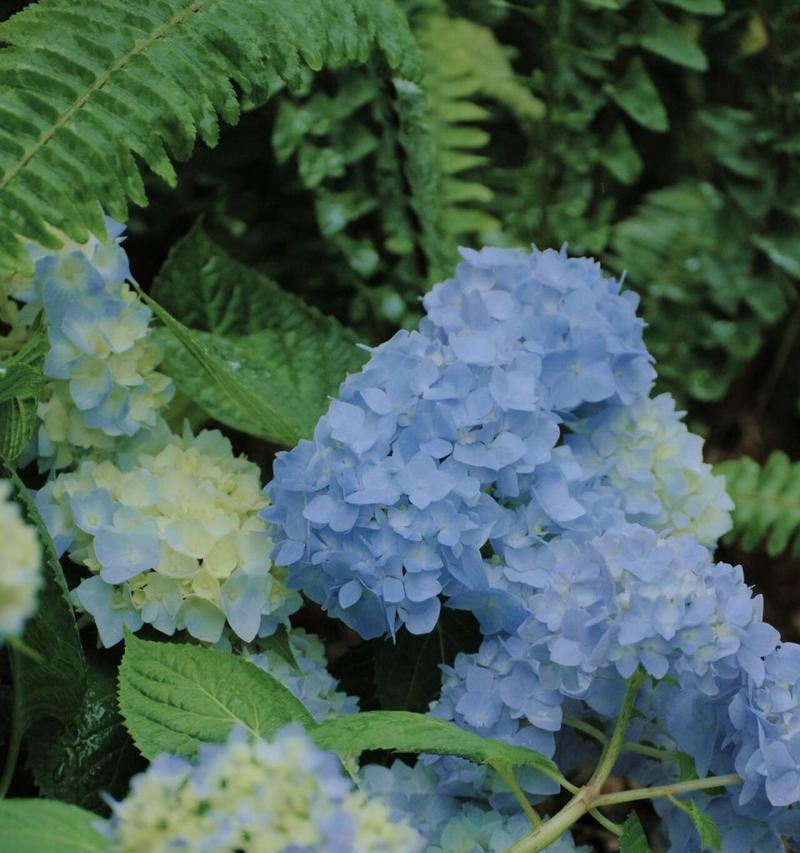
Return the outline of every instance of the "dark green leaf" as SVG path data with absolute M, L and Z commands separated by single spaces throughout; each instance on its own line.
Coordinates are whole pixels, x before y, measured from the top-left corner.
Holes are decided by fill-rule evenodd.
M 677 23 L 658 11 L 654 6 L 647 4 L 641 20 L 644 31 L 639 41 L 643 48 L 676 64 L 698 71 L 705 71 L 708 66 L 707 58 L 696 42 L 696 37 L 687 25 Z
M 242 725 L 255 735 L 267 738 L 293 720 L 311 728 L 315 723 L 305 708 L 280 682 L 243 659 L 211 649 L 181 644 L 148 642 L 128 634 L 119 680 L 119 703 L 125 724 L 142 754 L 151 759 L 161 751 L 193 757 L 202 741 L 219 742 L 224 740 L 235 725 Z
M 0 850 L 10 853 L 106 853 L 109 843 L 93 826 L 98 816 L 72 805 L 54 801 L 16 799 L 0 801 Z
M 633 119 L 647 129 L 657 132 L 667 131 L 669 124 L 666 110 L 641 58 L 635 57 L 629 61 L 624 77 L 618 85 L 609 85 L 608 92 L 611 98 Z
M 689 12 L 697 14 L 710 15 L 717 15 L 722 14 L 725 10 L 724 3 L 720 0 L 659 0 L 661 3 L 677 7 Z
M 697 773 L 694 759 L 689 754 L 682 752 L 678 752 L 677 761 L 680 775 L 679 778 L 681 782 L 697 778 Z
M 650 850 L 647 839 L 638 817 L 635 812 L 631 812 L 626 819 L 623 825 L 622 833 L 619 840 L 619 853 L 650 853 Z
M 129 776 L 144 767 L 125 728 L 117 706 L 116 667 L 103 666 L 101 661 L 89 658 L 87 689 L 79 713 L 65 725 L 56 728 L 49 722 L 42 722 L 33 727 L 28 737 L 28 754 L 36 783 L 42 795 L 74 804 L 93 811 L 104 811 L 106 807 L 100 795 L 104 792 L 120 799 L 127 793 Z
M 616 179 L 625 184 L 633 183 L 639 175 L 643 166 L 642 160 L 635 148 L 624 125 L 621 121 L 616 126 L 600 153 L 598 159 Z
M 386 639 L 375 645 L 377 694 L 382 710 L 427 711 L 430 703 L 438 696 L 442 678 L 440 666 L 444 664 L 451 665 L 458 652 L 475 652 L 480 644 L 480 633 L 473 617 L 465 612 L 456 612 L 444 609 L 435 629 L 426 635 L 413 635 L 404 630 L 399 633 L 395 642 Z

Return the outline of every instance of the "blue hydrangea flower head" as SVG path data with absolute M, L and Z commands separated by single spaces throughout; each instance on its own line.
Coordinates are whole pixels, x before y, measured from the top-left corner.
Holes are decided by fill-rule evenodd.
M 234 457 L 230 442 L 215 430 L 175 435 L 161 422 L 158 428 L 121 444 L 114 456 L 99 460 L 89 457 L 73 472 L 59 474 L 37 493 L 36 501 L 60 554 L 67 550 L 72 561 L 92 572 L 72 593 L 78 606 L 94 617 L 103 644 L 108 647 L 121 641 L 125 627 L 135 632 L 145 623 L 168 635 L 183 629 L 199 640 L 217 643 L 226 625 L 245 642 L 274 633 L 300 605 L 300 596 L 285 586 L 286 570 L 274 567 L 268 557 L 271 546 L 269 530 L 257 513 L 267 504 L 260 490 L 260 469 L 243 457 Z
M 291 582 L 367 638 L 395 632 L 402 624 L 417 635 L 431 630 L 439 617 L 440 597 L 475 612 L 485 633 L 513 632 L 526 613 L 512 586 L 518 572 L 526 570 L 531 547 L 566 529 L 596 530 L 597 524 L 624 518 L 608 486 L 580 496 L 587 477 L 561 435 L 590 408 L 627 405 L 647 396 L 654 374 L 642 338 L 643 323 L 635 317 L 637 298 L 603 275 L 596 263 L 554 252 L 487 249 L 477 253 L 467 251 L 453 278 L 435 287 L 424 301 L 427 314 L 417 332 L 401 332 L 375 350 L 362 371 L 347 378 L 311 440 L 276 458 L 273 482 L 267 487 L 273 504 L 265 515 L 274 525 L 276 563 L 290 567 Z
M 231 850 L 253 853 L 267 851 L 305 853 L 422 853 L 424 840 L 407 822 L 391 818 L 385 803 L 353 790 L 342 772 L 336 755 L 319 750 L 298 726 L 287 726 L 270 741 L 252 738 L 242 729 L 235 729 L 225 744 L 202 744 L 196 764 L 168 755 L 157 756 L 147 771 L 133 778 L 128 798 L 112 804 L 113 816 L 104 829 L 113 853 L 137 853 L 144 850 L 186 849 L 201 853 Z
M 29 247 L 35 270 L 33 279 L 17 282 L 12 296 L 26 303 L 20 317 L 28 322 L 41 311 L 45 316 L 50 346 L 44 365 L 45 375 L 50 378 L 39 405 L 40 426 L 36 449 L 41 469 L 66 467 L 88 450 L 110 450 L 118 437 L 135 435 L 140 429 L 155 427 L 159 411 L 170 401 L 175 389 L 170 379 L 157 369 L 161 360 L 161 348 L 148 334 L 151 312 L 126 282 L 131 277 L 127 256 L 121 245 L 122 226 L 107 219 L 107 233 L 79 245 L 69 240 L 56 252 L 33 246 Z

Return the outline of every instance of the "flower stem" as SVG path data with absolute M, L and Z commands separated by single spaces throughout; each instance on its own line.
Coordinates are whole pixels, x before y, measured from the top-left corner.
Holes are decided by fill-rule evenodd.
M 594 800 L 594 805 L 598 807 L 667 796 L 673 796 L 689 792 L 738 784 L 742 782 L 742 778 L 737 774 L 722 775 L 691 780 L 674 784 L 627 790 L 611 794 L 602 795 Z
M 639 689 L 646 676 L 645 672 L 639 668 L 630 678 L 625 697 L 612 734 L 605 745 L 597 765 L 587 785 L 577 791 L 573 797 L 562 809 L 527 836 L 508 849 L 507 853 L 539 853 L 556 840 L 584 815 L 598 805 L 600 798 L 600 791 L 612 772 L 624 742 L 624 736 L 634 709 Z
M 524 792 L 519 785 L 514 774 L 513 769 L 501 763 L 492 763 L 491 765 L 495 771 L 510 789 L 519 803 L 534 829 L 538 829 L 542 824 L 542 820 L 529 801 Z

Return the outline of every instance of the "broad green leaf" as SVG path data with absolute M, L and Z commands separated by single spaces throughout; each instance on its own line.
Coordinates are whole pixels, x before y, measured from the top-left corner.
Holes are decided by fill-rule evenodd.
M 44 555 L 44 583 L 39 595 L 36 612 L 25 626 L 21 641 L 35 654 L 35 658 L 23 653 L 17 655 L 17 679 L 15 689 L 21 690 L 23 730 L 44 717 L 55 718 L 65 723 L 76 713 L 83 699 L 86 685 L 86 664 L 63 571 L 48 532 L 28 491 L 11 466 L 0 461 L 0 472 L 12 482 L 16 498 L 23 506 L 29 521 L 37 528 Z
M 295 721 L 309 728 L 315 723 L 303 705 L 280 682 L 243 659 L 211 649 L 183 644 L 149 642 L 128 634 L 119 680 L 119 704 L 126 726 L 142 754 L 151 759 L 162 751 L 192 757 L 202 742 L 221 742 L 235 725 L 242 725 L 254 735 L 268 738 L 285 725 Z
M 117 704 L 116 666 L 103 666 L 101 660 L 89 657 L 87 690 L 78 713 L 64 725 L 55 728 L 50 720 L 33 726 L 28 739 L 28 755 L 36 783 L 41 793 L 49 798 L 69 802 L 93 811 L 105 811 L 106 807 L 100 795 L 104 792 L 121 799 L 127 791 L 130 776 L 142 768 L 142 762 L 124 726 Z
M 669 126 L 666 110 L 660 98 L 658 91 L 648 73 L 643 60 L 638 56 L 629 61 L 624 77 L 618 85 L 608 84 L 606 90 L 610 96 L 618 105 L 623 110 L 637 122 L 651 131 L 660 132 L 666 131 Z
M 641 20 L 644 31 L 639 41 L 643 48 L 676 64 L 698 71 L 705 71 L 708 66 L 707 58 L 697 43 L 695 34 L 688 27 L 672 20 L 660 12 L 653 5 L 647 5 Z
M 108 846 L 107 840 L 94 828 L 98 816 L 74 806 L 55 801 L 24 799 L 0 800 L 0 850 L 10 853 L 106 853 Z
M 647 839 L 636 812 L 631 812 L 626 819 L 623 825 L 622 832 L 619 841 L 619 853 L 650 853 L 650 850 Z
M 691 818 L 700 837 L 701 845 L 703 850 L 710 850 L 716 853 L 722 849 L 722 842 L 720 830 L 711 816 L 701 810 L 693 800 L 688 802 L 687 807 L 687 811 Z
M 27 446 L 38 424 L 36 399 L 30 398 L 16 398 L 0 403 L 0 456 L 10 461 L 14 461 Z
M 356 754 L 369 750 L 385 750 L 403 753 L 429 753 L 459 756 L 480 764 L 498 764 L 507 767 L 530 767 L 552 774 L 558 771 L 554 764 L 539 752 L 477 735 L 463 730 L 453 724 L 427 715 L 402 711 L 373 711 L 328 719 L 309 733 L 321 747 L 345 754 Z
M 720 0 L 658 0 L 663 4 L 669 5 L 680 8 L 691 13 L 707 15 L 717 15 L 722 14 L 725 10 L 724 3 Z
M 0 364 L 0 456 L 13 462 L 28 444 L 37 426 L 37 399 L 44 380 L 41 368 L 49 343 L 45 333 L 40 331 L 24 343 L 18 352 Z
M 385 640 L 375 644 L 377 694 L 382 709 L 425 712 L 431 703 L 439 694 L 442 679 L 441 664 L 451 665 L 458 652 L 475 652 L 480 644 L 480 633 L 471 614 L 444 609 L 433 632 L 423 635 L 413 635 L 404 630 L 399 633 L 395 642 Z
M 177 338 L 184 346 L 167 343 L 167 367 L 180 389 L 217 419 L 229 425 L 284 444 L 293 444 L 301 436 L 309 436 L 346 375 L 359 369 L 367 358 L 352 332 L 278 286 L 269 277 L 231 258 L 198 226 L 174 247 L 154 285 L 153 297 L 184 326 Z M 201 347 L 221 360 L 226 373 L 258 400 L 244 403 L 227 389 L 209 384 L 206 377 L 198 373 L 191 348 L 184 345 L 187 334 Z

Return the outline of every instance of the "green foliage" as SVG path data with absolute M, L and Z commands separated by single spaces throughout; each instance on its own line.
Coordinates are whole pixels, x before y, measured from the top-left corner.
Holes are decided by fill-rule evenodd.
M 44 332 L 40 331 L 24 342 L 13 356 L 0 363 L 0 456 L 12 463 L 23 452 L 37 427 L 37 400 L 44 380 L 42 366 L 49 343 Z
M 401 711 L 375 711 L 330 718 L 310 733 L 320 747 L 344 754 L 357 754 L 369 750 L 387 750 L 403 753 L 428 753 L 459 756 L 480 764 L 493 764 L 505 767 L 532 767 L 550 774 L 558 773 L 556 766 L 548 759 L 534 750 L 479 736 L 461 729 L 454 724 L 426 715 Z
M 415 29 L 423 51 L 424 63 L 423 85 L 429 100 L 431 135 L 442 176 L 441 193 L 448 230 L 458 240 L 475 237 L 478 243 L 501 232 L 501 223 L 481 207 L 493 200 L 493 191 L 479 180 L 464 178 L 489 161 L 484 152 L 491 135 L 477 124 L 490 119 L 491 113 L 477 102 L 477 98 L 493 101 L 509 110 L 525 126 L 539 121 L 544 115 L 544 105 L 528 88 L 517 81 L 507 55 L 491 31 L 468 20 L 435 13 L 423 15 Z
M 34 653 L 21 653 L 16 656 L 15 690 L 19 692 L 21 707 L 21 727 L 24 732 L 33 724 L 44 718 L 53 719 L 66 723 L 78 712 L 86 690 L 86 664 L 63 572 L 48 532 L 25 486 L 11 467 L 0 459 L 0 474 L 12 482 L 16 499 L 22 504 L 29 521 L 36 527 L 44 553 L 44 583 L 39 595 L 37 612 L 27 623 L 21 639 L 24 647 Z
M 375 675 L 377 695 L 383 710 L 427 711 L 432 701 L 438 697 L 442 677 L 440 666 L 451 665 L 459 652 L 467 653 L 476 652 L 480 643 L 480 633 L 474 619 L 465 612 L 444 610 L 434 630 L 424 635 L 413 635 L 403 629 L 394 640 L 378 641 L 375 646 Z
M 97 819 L 96 815 L 72 805 L 54 801 L 16 799 L 0 801 L 0 850 L 22 853 L 105 853 L 108 846 L 106 839 L 92 826 Z
M 124 725 L 117 706 L 116 667 L 104 666 L 98 655 L 89 658 L 87 689 L 77 715 L 56 728 L 51 720 L 41 722 L 33 728 L 28 739 L 28 755 L 37 787 L 42 795 L 77 805 L 92 811 L 105 811 L 107 807 L 101 795 L 105 793 L 116 798 L 125 797 L 130 776 L 141 768 L 141 763 Z
M 367 358 L 351 331 L 285 291 L 266 276 L 234 260 L 208 238 L 203 229 L 196 228 L 175 246 L 151 290 L 162 307 L 187 325 L 182 328 L 167 320 L 169 336 L 161 336 L 166 348 L 166 368 L 181 390 L 214 417 L 233 427 L 290 446 L 301 436 L 308 436 L 347 373 L 357 371 Z M 197 346 L 203 349 L 202 363 L 217 381 L 212 385 L 196 370 Z
M 730 540 L 737 539 L 745 550 L 753 550 L 763 542 L 769 555 L 776 556 L 790 548 L 794 555 L 800 554 L 800 539 L 797 535 L 800 530 L 800 463 L 793 463 L 783 451 L 774 451 L 762 466 L 747 456 L 721 463 L 715 470 L 726 477 L 727 490 L 734 502 L 734 528 L 729 536 Z
M 648 843 L 647 838 L 636 813 L 631 811 L 623 824 L 622 833 L 619 840 L 619 853 L 650 853 L 650 849 Z
M 701 846 L 703 850 L 710 850 L 716 853 L 722 850 L 722 841 L 720 831 L 713 819 L 699 808 L 694 801 L 690 801 L 687 806 L 687 810 L 699 835 Z
M 193 756 L 202 742 L 219 742 L 225 740 L 232 727 L 239 724 L 255 735 L 269 738 L 288 722 L 297 721 L 306 726 L 313 726 L 313 720 L 302 704 L 278 681 L 242 658 L 207 648 L 182 644 L 149 642 L 128 634 L 119 677 L 119 706 L 127 728 L 140 752 L 149 759 L 162 752 Z
M 365 60 L 376 47 L 388 63 L 406 74 L 415 73 L 415 49 L 404 18 L 389 0 L 276 0 L 267 4 L 252 0 L 149 0 L 133 8 L 121 0 L 94 0 L 89 16 L 66 0 L 32 4 L 0 26 L 0 79 L 2 128 L 0 144 L 0 260 L 6 269 L 26 262 L 16 234 L 55 247 L 60 241 L 50 228 L 56 228 L 83 241 L 88 230 L 101 233 L 99 200 L 113 217 L 126 221 L 128 200 L 145 205 L 145 190 L 134 154 L 170 185 L 177 179 L 170 159 L 188 159 L 198 134 L 207 145 L 217 144 L 220 120 L 235 124 L 240 112 L 239 88 L 253 104 L 265 101 L 282 83 L 301 84 L 305 69 Z

